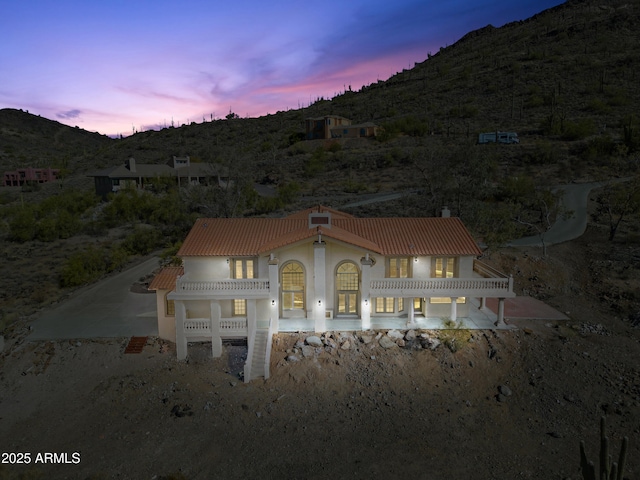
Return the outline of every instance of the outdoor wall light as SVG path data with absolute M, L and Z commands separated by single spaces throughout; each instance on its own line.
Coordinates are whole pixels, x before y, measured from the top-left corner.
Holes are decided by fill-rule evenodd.
M 418 258 L 416 255 L 414 258 L 414 262 L 417 263 L 418 262 Z
M 228 264 L 230 264 L 230 260 L 228 257 L 226 260 L 227 265 Z
M 322 305 L 322 300 L 318 300 L 318 306 L 321 307 Z
M 365 306 L 368 306 L 369 305 L 369 301 L 370 300 L 366 299 L 364 301 Z
M 271 301 L 271 305 L 274 306 L 276 305 L 276 303 L 275 299 L 272 299 Z

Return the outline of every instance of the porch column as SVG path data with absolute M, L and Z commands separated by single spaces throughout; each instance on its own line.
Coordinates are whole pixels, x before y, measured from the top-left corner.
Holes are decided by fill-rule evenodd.
M 414 302 L 413 297 L 409 299 L 405 299 L 405 303 L 408 300 L 409 302 L 408 317 L 407 326 L 410 327 L 415 327 L 415 319 Z
M 271 254 L 268 264 L 269 290 L 270 312 L 270 318 L 272 322 L 272 327 L 275 332 L 279 331 L 279 304 L 278 306 L 279 295 L 278 268 L 279 260 Z
M 481 297 L 480 300 L 480 304 L 479 309 L 485 309 L 486 307 L 486 297 Z
M 456 321 L 457 319 L 457 297 L 451 297 L 451 309 L 450 314 L 451 320 Z
M 497 320 L 495 324 L 497 326 L 504 326 L 504 298 L 499 298 L 498 301 L 498 305 Z
M 248 352 L 253 352 L 255 337 L 257 326 L 257 318 L 256 299 L 246 299 L 246 308 L 247 330 L 247 336 Z
M 315 332 L 326 332 L 326 276 L 325 253 L 325 242 L 318 241 L 314 243 L 314 287 L 315 297 L 312 299 L 313 305 Z
M 210 303 L 211 336 L 212 348 L 212 355 L 214 358 L 222 356 L 222 344 L 220 332 L 221 311 L 219 302 L 211 300 Z
M 362 300 L 361 311 L 361 327 L 363 330 L 367 330 L 371 328 L 371 309 L 370 286 L 370 278 L 371 274 L 370 270 L 373 262 L 369 257 L 369 253 L 363 258 L 361 260 L 361 296 Z
M 176 351 L 178 360 L 185 360 L 187 355 L 187 342 L 184 329 L 184 323 L 186 316 L 186 309 L 183 301 L 177 300 L 174 301 L 175 309 L 175 317 L 176 339 Z

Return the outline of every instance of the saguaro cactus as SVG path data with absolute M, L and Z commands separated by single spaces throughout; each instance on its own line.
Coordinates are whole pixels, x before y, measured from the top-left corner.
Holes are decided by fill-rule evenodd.
M 580 451 L 582 475 L 584 480 L 623 480 L 625 462 L 628 443 L 628 437 L 624 436 L 618 461 L 613 463 L 612 457 L 609 453 L 609 439 L 606 435 L 606 421 L 604 415 L 600 421 L 600 465 L 599 474 L 597 477 L 594 462 L 588 460 L 585 450 L 585 441 L 580 441 Z

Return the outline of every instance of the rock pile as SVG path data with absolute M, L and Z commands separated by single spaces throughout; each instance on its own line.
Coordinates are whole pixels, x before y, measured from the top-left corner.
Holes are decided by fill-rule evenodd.
M 379 348 L 386 350 L 400 348 L 417 350 L 424 349 L 434 350 L 440 346 L 441 342 L 434 332 L 410 329 L 406 330 L 391 329 L 385 332 L 381 331 L 339 332 L 327 332 L 321 335 L 291 334 L 299 336 L 292 348 L 286 350 L 287 354 L 285 358 L 287 362 L 297 362 L 305 358 L 312 358 L 324 353 L 331 355 L 337 355 L 339 351 L 345 352 L 349 351 L 372 350 Z

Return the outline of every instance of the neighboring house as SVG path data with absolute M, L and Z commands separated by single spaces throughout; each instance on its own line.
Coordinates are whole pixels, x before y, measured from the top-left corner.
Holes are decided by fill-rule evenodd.
M 59 174 L 59 169 L 43 168 L 33 168 L 29 167 L 27 168 L 23 168 L 4 172 L 3 186 L 21 186 L 28 183 L 43 183 L 56 181 Z
M 272 334 L 279 331 L 367 330 L 392 319 L 399 320 L 410 328 L 419 328 L 421 319 L 447 317 L 454 319 L 469 316 L 471 299 L 479 299 L 482 308 L 485 298 L 499 298 L 498 323 L 503 323 L 504 299 L 515 296 L 511 279 L 480 263 L 476 258 L 482 253 L 460 219 L 451 217 L 445 209 L 441 218 L 359 218 L 325 207 L 316 207 L 281 218 L 205 218 L 197 220 L 178 253 L 183 262 L 183 274 L 174 267 L 159 274 L 149 287 L 157 291 L 160 336 L 176 342 L 178 359 L 187 358 L 187 341 L 211 341 L 213 356 L 220 356 L 223 338 L 247 338 L 248 358 L 245 368 L 245 382 L 262 375 L 267 377 Z
M 160 177 L 172 177 L 179 185 L 196 184 L 204 185 L 221 184 L 229 180 L 227 176 L 211 164 L 203 163 L 192 163 L 189 157 L 174 157 L 166 164 L 137 164 L 135 159 L 131 158 L 123 165 L 112 167 L 87 175 L 94 178 L 96 193 L 104 197 L 121 189 L 132 186 L 139 188 L 145 188 L 151 186 Z
M 361 124 L 353 125 L 350 119 L 339 116 L 325 116 L 316 118 L 307 118 L 305 121 L 305 135 L 307 140 L 320 139 L 345 138 L 371 137 L 377 135 L 379 127 L 370 122 Z

